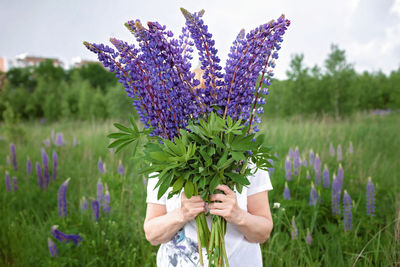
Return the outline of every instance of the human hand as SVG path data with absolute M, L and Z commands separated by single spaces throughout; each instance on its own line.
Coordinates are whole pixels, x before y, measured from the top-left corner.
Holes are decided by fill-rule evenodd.
M 192 196 L 189 200 L 186 196 L 184 192 L 183 191 L 181 198 L 181 205 L 180 212 L 181 210 L 182 219 L 185 223 L 189 221 L 194 219 L 199 213 L 204 212 L 205 212 L 205 203 L 200 196 Z
M 228 186 L 224 185 L 219 185 L 215 188 L 224 192 L 226 194 L 214 194 L 209 197 L 210 201 L 221 201 L 219 202 L 214 202 L 209 204 L 208 207 L 210 211 L 210 214 L 218 215 L 223 217 L 228 222 L 238 225 L 242 221 L 243 215 L 243 210 L 238 206 L 237 200 L 236 193 L 229 188 Z

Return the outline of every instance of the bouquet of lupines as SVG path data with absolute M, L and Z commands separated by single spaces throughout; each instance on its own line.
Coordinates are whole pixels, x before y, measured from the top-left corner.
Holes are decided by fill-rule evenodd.
M 246 34 L 244 30 L 240 31 L 231 48 L 223 74 L 213 39 L 202 19 L 204 12 L 190 13 L 184 9 L 180 9 L 186 19 L 186 24 L 178 38 L 174 38 L 173 33 L 157 22 L 148 22 L 146 27 L 139 20 L 128 21 L 125 25 L 136 38 L 137 46 L 114 38 L 109 39 L 116 49 L 102 44 L 84 43 L 87 48 L 98 55 L 98 59 L 117 76 L 129 96 L 133 98 L 133 104 L 144 126 L 144 130 L 140 130 L 131 116 L 131 127 L 114 124 L 121 132 L 108 135 L 115 141 L 109 147 L 116 147 L 118 151 L 130 143 L 134 146 L 134 157 L 145 160 L 147 167 L 141 170 L 146 174 L 157 173 L 158 181 L 157 185 L 159 198 L 170 189 L 168 198 L 183 191 L 189 199 L 192 195 L 199 195 L 208 203 L 210 194 L 219 193 L 216 189 L 218 184 L 224 184 L 239 192 L 250 184 L 247 178 L 254 170 L 247 165 L 251 161 L 257 168 L 265 170 L 271 166 L 268 160 L 272 158 L 269 148 L 264 145 L 264 135 L 257 133 L 265 100 L 280 46 L 282 37 L 290 23 L 283 15 L 276 21 L 271 21 L 258 27 Z M 206 248 L 210 267 L 228 265 L 224 241 L 226 229 L 226 221 L 221 217 L 213 215 L 211 231 L 207 227 L 206 214 L 202 213 L 196 217 L 200 261 L 203 266 L 202 250 Z M 191 70 L 193 46 L 198 50 L 204 82 L 202 87 Z

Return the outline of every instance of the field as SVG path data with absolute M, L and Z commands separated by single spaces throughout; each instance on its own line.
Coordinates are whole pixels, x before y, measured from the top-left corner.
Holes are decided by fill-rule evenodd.
M 400 264 L 400 191 L 399 185 L 400 163 L 400 114 L 376 115 L 367 113 L 356 115 L 346 119 L 336 120 L 329 117 L 319 118 L 304 118 L 300 117 L 264 119 L 265 141 L 273 147 L 278 156 L 271 178 L 274 189 L 268 194 L 274 221 L 274 229 L 270 239 L 262 246 L 264 266 L 392 266 Z M 26 135 L 25 140 L 6 140 L 6 127 L 0 126 L 0 172 L 4 178 L 5 171 L 18 179 L 18 190 L 7 192 L 4 179 L 0 186 L 0 266 L 155 266 L 156 247 L 152 247 L 145 239 L 142 225 L 144 220 L 146 191 L 145 178 L 136 174 L 134 162 L 129 159 L 130 149 L 117 154 L 110 152 L 106 147 L 109 142 L 106 135 L 114 131 L 111 120 L 99 122 L 66 121 L 50 124 L 32 122 L 19 125 Z M 300 166 L 300 173 L 287 182 L 291 192 L 291 200 L 283 198 L 285 182 L 285 160 L 290 148 L 298 147 L 301 156 L 308 160 L 309 149 L 319 154 L 323 167 L 326 163 L 330 173 L 330 181 L 339 164 L 336 157 L 329 154 L 330 143 L 336 148 L 340 144 L 343 151 L 342 165 L 344 172 L 343 187 L 352 198 L 352 228 L 344 231 L 343 208 L 340 216 L 333 216 L 331 210 L 331 189 L 318 186 L 319 201 L 316 206 L 309 206 L 311 182 L 314 178 L 313 167 Z M 49 157 L 51 171 L 53 149 L 58 155 L 57 178 L 51 179 L 47 190 L 39 188 L 35 167 L 35 162 L 42 162 L 41 151 L 43 147 Z M 108 187 L 110 194 L 110 213 L 102 211 L 97 222 L 92 213 L 90 201 L 96 198 L 96 186 L 100 178 Z M 50 230 L 53 225 L 57 225 L 60 231 L 70 234 L 79 234 L 83 239 L 78 246 L 72 243 L 61 243 L 52 237 Z M 368 177 L 372 177 L 372 181 L 375 186 L 375 216 L 366 216 L 366 189 Z M 70 176 L 67 192 L 67 216 L 60 218 L 57 201 L 59 187 Z M 11 156 L 10 142 L 15 142 L 17 161 L 17 171 L 13 170 L 12 157 L 9 166 L 5 157 Z M 64 144 L 57 146 L 51 141 L 51 132 L 63 134 Z M 51 258 L 48 247 L 48 238 L 54 241 L 59 255 Z M 33 171 L 27 176 L 26 168 L 27 156 L 32 161 Z M 89 200 L 89 210 L 81 209 L 82 196 Z M 105 165 L 105 174 L 98 171 L 98 163 L 100 156 Z M 118 160 L 122 160 L 125 175 L 118 175 Z M 298 234 L 291 237 L 293 217 L 295 222 Z M 306 244 L 307 227 L 312 237 L 312 244 Z M 349 155 L 348 148 L 351 140 L 355 151 Z M 311 173 L 311 180 L 306 179 L 306 170 Z M 50 146 L 45 145 L 45 139 L 50 139 Z M 75 137 L 77 145 L 72 144 Z

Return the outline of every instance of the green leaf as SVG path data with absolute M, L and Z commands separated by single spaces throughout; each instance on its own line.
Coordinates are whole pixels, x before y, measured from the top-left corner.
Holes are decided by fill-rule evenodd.
M 186 181 L 184 189 L 186 197 L 189 198 L 191 198 L 193 196 L 194 192 L 194 186 L 192 182 L 190 181 Z
M 209 191 L 212 195 L 213 194 L 215 189 L 220 183 L 220 179 L 218 174 L 214 176 L 210 183 L 209 187 Z
M 243 175 L 236 173 L 232 173 L 232 172 L 230 173 L 224 173 L 224 175 L 229 177 L 230 178 L 236 183 L 243 185 L 250 185 L 250 183 L 248 179 Z
M 114 141 L 110 144 L 109 143 L 108 148 L 113 148 L 118 146 L 123 143 L 127 141 L 131 141 L 130 140 L 134 141 L 135 139 L 128 136 L 129 137 L 121 138 L 120 138 Z
M 212 140 L 213 143 L 215 144 L 219 147 L 223 149 L 225 149 L 225 145 L 223 143 L 219 138 L 220 137 L 213 137 Z
M 181 177 L 175 181 L 172 187 L 173 187 L 173 191 L 176 192 L 181 190 L 184 184 L 185 180 L 183 177 Z
M 108 135 L 107 134 L 107 138 L 113 139 L 117 139 L 123 137 L 128 137 L 132 135 L 125 133 L 112 133 Z
M 120 151 L 129 144 L 133 142 L 135 140 L 133 139 L 131 140 L 130 140 L 122 144 L 116 149 L 115 153 L 118 153 Z
M 135 133 L 132 129 L 130 129 L 127 127 L 117 123 L 114 123 L 114 126 L 120 130 L 124 132 L 136 134 Z
M 162 196 L 163 196 L 170 186 L 171 182 L 173 178 L 172 171 L 167 178 L 163 179 L 164 180 L 159 187 L 157 196 L 159 200 Z
M 132 114 L 129 118 L 129 120 L 135 131 L 135 132 L 139 132 L 138 126 L 137 125 L 134 119 L 134 117 Z
M 245 160 L 246 157 L 244 156 L 243 152 L 239 152 L 231 151 L 232 158 L 236 161 Z

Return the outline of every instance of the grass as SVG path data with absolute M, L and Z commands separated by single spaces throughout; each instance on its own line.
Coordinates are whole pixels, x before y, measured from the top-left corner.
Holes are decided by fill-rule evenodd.
M 400 264 L 400 242 L 395 233 L 398 223 L 399 183 L 400 167 L 398 163 L 400 156 L 400 114 L 377 116 L 368 114 L 359 114 L 346 119 L 292 117 L 287 119 L 277 118 L 266 119 L 263 123 L 267 143 L 272 145 L 279 158 L 275 163 L 275 171 L 270 175 L 274 189 L 269 194 L 270 205 L 274 220 L 274 230 L 269 240 L 262 246 L 264 266 L 384 266 Z M 108 141 L 105 136 L 112 131 L 112 121 L 96 122 L 65 121 L 43 125 L 37 122 L 26 123 L 19 126 L 25 131 L 26 137 L 13 140 L 0 139 L 0 173 L 8 172 L 18 178 L 18 192 L 6 192 L 4 181 L 0 183 L 0 266 L 155 266 L 157 247 L 152 247 L 145 239 L 142 225 L 144 221 L 146 188 L 142 177 L 136 174 L 128 151 L 115 155 L 106 148 Z M 337 169 L 338 162 L 328 154 L 330 142 L 335 146 L 341 144 L 343 149 L 344 187 L 353 199 L 353 228 L 346 233 L 343 229 L 343 218 L 331 215 L 330 189 L 318 188 L 322 201 L 315 207 L 307 206 L 311 182 L 305 179 L 306 168 L 302 167 L 300 174 L 288 183 L 293 198 L 289 200 L 283 200 L 283 191 L 285 179 L 284 161 L 289 149 L 298 146 L 301 155 L 306 158 L 310 149 L 319 154 L 323 164 L 327 164 L 331 174 Z M 53 149 L 57 151 L 59 159 L 58 178 L 51 182 L 47 191 L 41 190 L 38 186 L 35 172 L 28 176 L 25 171 L 26 157 L 29 156 L 33 163 L 41 161 L 41 151 L 43 146 L 50 156 Z M 81 197 L 96 198 L 96 184 L 99 179 L 109 187 L 111 198 L 111 214 L 101 213 L 99 221 L 95 221 L 90 211 L 82 212 L 79 208 Z M 59 225 L 59 230 L 68 233 L 78 233 L 84 238 L 77 248 L 74 244 L 55 241 L 59 254 L 57 258 L 51 258 L 47 246 L 51 225 Z M 365 215 L 366 196 L 365 191 L 368 176 L 372 177 L 376 190 L 376 217 L 372 218 Z M 71 176 L 67 192 L 68 216 L 62 219 L 58 216 L 57 203 L 57 193 L 59 186 Z M 63 134 L 67 144 L 60 147 L 44 147 L 43 140 L 50 137 L 52 129 Z M 17 150 L 18 171 L 14 171 L 6 162 L 10 142 L 15 142 Z M 296 240 L 291 239 L 291 222 L 293 215 L 300 233 Z M 100 156 L 106 164 L 106 175 L 101 175 L 97 169 L 97 162 Z M 117 165 L 121 158 L 127 175 L 121 176 L 117 175 Z M 305 243 L 306 228 L 310 229 L 313 240 L 311 246 Z M 354 146 L 354 154 L 345 154 L 350 140 Z M 80 146 L 71 146 L 74 136 L 80 141 Z M 0 126 L 0 136 L 6 136 L 5 129 Z M 280 202 L 280 208 L 272 208 L 274 202 Z

